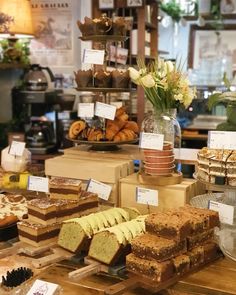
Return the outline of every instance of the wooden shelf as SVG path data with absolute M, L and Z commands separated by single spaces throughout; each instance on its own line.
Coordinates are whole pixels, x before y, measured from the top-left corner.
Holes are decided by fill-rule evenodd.
M 8 63 L 10 64 L 6 63 L 0 63 L 0 69 L 22 69 L 28 67 L 28 65 L 16 63 Z
M 108 92 L 112 93 L 113 92 L 130 92 L 130 88 L 107 88 L 91 87 L 77 87 L 76 90 L 79 91 L 97 92 L 104 92 L 104 93 Z
M 148 29 L 153 30 L 157 30 L 157 26 L 151 23 L 146 21 L 145 23 L 145 27 Z M 137 22 L 134 22 L 134 27 L 137 27 Z
M 236 18 L 236 14 L 222 14 L 222 19 L 225 20 L 223 19 L 235 20 Z M 188 21 L 196 21 L 198 18 L 198 16 L 192 15 L 184 15 L 183 18 Z M 204 19 L 208 21 L 216 21 L 218 20 L 211 15 L 207 15 L 202 17 L 204 18 Z

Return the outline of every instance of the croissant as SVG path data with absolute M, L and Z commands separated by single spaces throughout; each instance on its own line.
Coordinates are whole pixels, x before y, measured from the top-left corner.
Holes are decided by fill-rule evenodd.
M 123 141 L 132 140 L 136 138 L 137 137 L 135 133 L 131 130 L 127 129 L 123 129 L 117 133 L 114 137 L 113 141 L 116 142 Z
M 70 125 L 69 134 L 69 138 L 74 139 L 76 139 L 81 132 L 86 128 L 86 123 L 84 121 L 80 120 L 73 122 L 71 126 Z
M 88 141 L 100 141 L 103 137 L 103 133 L 101 129 L 95 129 L 91 131 L 90 130 L 88 137 Z
M 116 118 L 120 116 L 125 113 L 125 107 L 121 107 L 117 109 L 116 112 L 115 116 Z
M 127 113 L 123 113 L 123 114 L 117 117 L 117 119 L 123 121 L 127 121 L 129 117 Z
M 121 120 L 115 119 L 114 121 L 108 120 L 106 130 L 106 138 L 110 141 L 112 141 L 115 135 L 124 127 L 125 123 L 125 122 Z
M 131 130 L 135 133 L 139 133 L 139 129 L 138 124 L 134 121 L 127 121 L 125 124 L 124 128 L 126 129 L 130 129 Z

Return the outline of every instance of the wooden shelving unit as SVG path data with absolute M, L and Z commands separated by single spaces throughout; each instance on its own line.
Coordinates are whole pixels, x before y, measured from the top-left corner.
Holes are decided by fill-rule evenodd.
M 117 16 L 133 16 L 133 28 L 138 29 L 138 48 L 137 55 L 132 55 L 131 52 L 132 41 L 131 32 L 128 32 L 130 38 L 125 42 L 125 46 L 130 50 L 129 59 L 129 64 L 133 66 L 136 62 L 137 57 L 145 59 L 147 63 L 156 58 L 158 54 L 158 18 L 157 20 L 158 12 L 158 1 L 154 0 L 143 0 L 143 6 L 133 8 L 127 7 L 125 0 L 115 0 L 115 8 L 111 10 L 99 10 L 99 0 L 94 0 L 92 8 L 92 17 L 95 18 L 100 17 L 102 13 L 107 13 L 108 17 L 112 17 L 113 13 Z M 137 87 L 137 121 L 140 126 L 145 114 L 145 107 L 144 92 L 141 87 Z M 147 30 L 150 34 L 150 55 L 145 55 L 145 33 Z M 149 21 L 146 18 L 147 11 L 147 6 L 149 6 L 151 12 Z

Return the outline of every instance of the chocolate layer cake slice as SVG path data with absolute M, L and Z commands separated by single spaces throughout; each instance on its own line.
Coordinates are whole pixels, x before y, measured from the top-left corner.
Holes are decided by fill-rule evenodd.
M 178 255 L 183 254 L 186 252 L 186 240 L 179 241 L 179 242 L 172 240 L 160 237 L 147 233 L 145 233 L 133 239 L 131 243 L 132 251 L 136 256 L 143 258 L 148 258 L 155 259 L 159 262 L 161 262 L 169 259 Z
M 31 223 L 26 221 L 22 221 L 17 223 L 17 224 L 20 242 L 21 241 L 36 247 L 43 246 L 54 242 L 56 243 L 58 235 L 60 230 L 61 224 L 57 223 L 49 225 L 44 225 L 35 223 Z
M 168 260 L 160 263 L 152 259 L 144 259 L 134 255 L 132 252 L 131 254 L 127 255 L 126 258 L 126 269 L 130 271 L 144 276 L 150 280 L 152 280 L 159 283 L 167 280 L 173 276 L 174 274 L 174 267 L 172 262 Z
M 59 177 L 51 177 L 49 181 L 49 186 L 50 198 L 61 199 L 79 200 L 81 195 L 82 187 L 82 183 L 80 180 L 76 179 Z
M 190 219 L 185 217 L 185 216 L 170 213 L 166 212 L 166 213 L 159 212 L 157 213 L 153 213 L 148 216 L 145 221 L 146 229 L 147 232 L 152 233 L 165 238 L 172 239 L 177 240 L 175 241 L 180 241 L 186 238 L 191 232 L 191 228 Z

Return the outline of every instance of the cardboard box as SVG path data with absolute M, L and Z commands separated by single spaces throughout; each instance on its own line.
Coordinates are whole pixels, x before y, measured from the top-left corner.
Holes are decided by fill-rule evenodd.
M 119 205 L 122 207 L 134 207 L 138 209 L 142 214 L 146 214 L 172 208 L 175 208 L 189 203 L 190 199 L 196 195 L 205 193 L 205 186 L 202 185 L 197 181 L 193 179 L 184 179 L 181 183 L 176 185 L 160 186 L 145 184 L 139 184 L 137 172 L 120 180 L 120 188 Z M 158 190 L 158 206 L 150 206 L 143 204 L 138 204 L 136 201 L 136 187 L 150 188 L 148 189 Z

